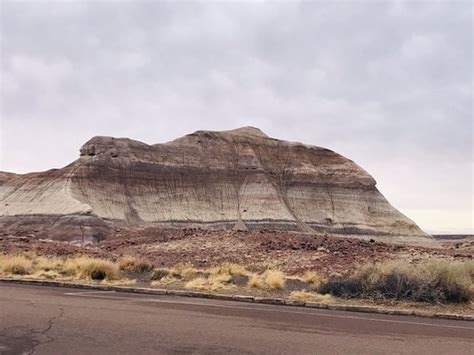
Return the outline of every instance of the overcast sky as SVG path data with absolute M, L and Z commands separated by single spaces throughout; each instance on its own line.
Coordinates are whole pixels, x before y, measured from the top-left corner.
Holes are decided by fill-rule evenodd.
M 381 191 L 390 201 L 429 232 L 473 232 L 473 67 L 473 11 L 471 2 L 391 2 L 387 1 L 317 2 L 195 3 L 147 2 L 16 2 L 1 1 L 1 119 L 0 170 L 24 173 L 64 166 L 78 157 L 80 146 L 94 135 L 128 137 L 152 144 L 167 141 L 199 129 L 220 130 L 249 125 L 259 127 L 270 136 L 327 147 L 352 159 L 374 176 Z

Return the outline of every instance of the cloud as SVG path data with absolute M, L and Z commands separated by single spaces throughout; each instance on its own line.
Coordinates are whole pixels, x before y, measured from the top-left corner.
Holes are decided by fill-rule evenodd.
M 397 208 L 415 211 L 460 209 L 472 213 L 473 143 L 472 105 L 472 5 L 468 2 L 323 2 L 259 3 L 83 2 L 18 2 L 2 1 L 1 6 L 1 169 L 23 172 L 61 166 L 77 158 L 79 147 L 93 135 L 126 136 L 149 143 L 167 141 L 198 129 L 229 129 L 244 125 L 258 126 L 271 136 L 329 147 L 355 160 L 375 177 L 381 190 Z M 472 222 L 463 213 L 458 225 L 472 229 Z

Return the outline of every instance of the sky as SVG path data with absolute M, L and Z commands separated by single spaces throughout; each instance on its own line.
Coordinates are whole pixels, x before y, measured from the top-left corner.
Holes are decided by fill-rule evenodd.
M 131 138 L 151 144 L 165 142 L 197 130 L 222 130 L 251 125 L 261 129 L 270 136 L 329 148 L 355 161 L 375 178 L 379 189 L 393 205 L 430 233 L 473 233 L 473 6 L 470 1 L 405 1 L 231 2 L 71 1 L 63 2 L 2 0 L 0 7 L 0 170 L 22 173 L 65 166 L 79 157 L 79 147 L 93 136 L 100 135 Z

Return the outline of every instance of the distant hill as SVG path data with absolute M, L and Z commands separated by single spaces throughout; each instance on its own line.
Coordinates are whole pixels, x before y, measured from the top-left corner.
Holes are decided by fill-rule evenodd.
M 474 235 L 470 234 L 436 234 L 431 236 L 437 240 L 451 240 L 470 239 L 474 239 Z

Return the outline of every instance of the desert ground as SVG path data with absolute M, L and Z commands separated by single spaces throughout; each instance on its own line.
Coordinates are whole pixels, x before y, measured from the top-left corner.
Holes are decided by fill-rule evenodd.
M 427 309 L 433 312 L 449 312 L 473 315 L 472 297 L 473 255 L 474 239 L 470 236 L 453 239 L 439 236 L 421 246 L 383 242 L 371 238 L 363 239 L 348 237 L 265 230 L 261 231 L 213 231 L 197 229 L 165 229 L 150 227 L 145 228 L 121 228 L 110 238 L 94 243 L 69 242 L 40 239 L 18 232 L 14 235 L 5 233 L 0 236 L 0 258 L 4 257 L 2 277 L 64 280 L 87 283 L 102 283 L 173 289 L 186 289 L 229 294 L 255 295 L 334 303 L 379 304 L 394 307 Z M 385 277 L 381 283 L 390 283 L 391 278 L 396 277 L 396 285 L 382 285 L 370 292 L 353 291 L 350 287 L 355 275 L 360 279 Z M 18 266 L 10 259 L 17 257 L 27 266 Z M 395 295 L 384 289 L 395 288 Z M 68 263 L 77 265 L 67 268 Z
M 170 267 L 179 263 L 189 263 L 198 268 L 217 266 L 225 262 L 240 264 L 253 271 L 262 271 L 269 268 L 276 268 L 292 276 L 307 271 L 313 271 L 324 276 L 334 273 L 346 273 L 351 271 L 358 265 L 367 263 L 402 259 L 414 264 L 434 258 L 439 258 L 454 261 L 463 261 L 472 260 L 474 248 L 474 237 L 466 236 L 462 239 L 439 238 L 422 245 L 411 245 L 383 242 L 371 238 L 363 239 L 330 235 L 319 235 L 291 232 L 266 230 L 260 231 L 213 231 L 198 229 L 164 229 L 152 228 L 129 228 L 118 230 L 112 237 L 95 243 L 65 242 L 34 238 L 19 232 L 14 235 L 3 233 L 0 237 L 0 253 L 15 253 L 30 252 L 45 256 L 68 256 L 85 255 L 115 260 L 125 256 L 134 256 L 147 259 L 156 267 Z

